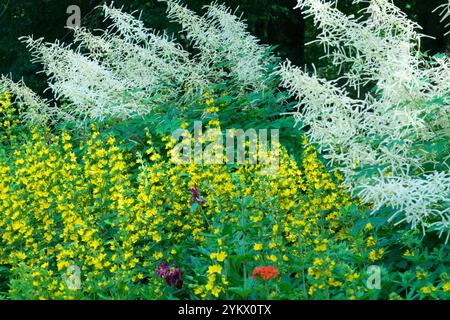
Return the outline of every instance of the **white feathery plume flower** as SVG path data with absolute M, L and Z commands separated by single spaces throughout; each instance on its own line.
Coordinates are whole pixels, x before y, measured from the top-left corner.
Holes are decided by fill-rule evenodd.
M 186 85 L 190 93 L 199 92 L 211 83 L 206 81 L 205 72 L 196 62 L 190 59 L 189 53 L 167 36 L 154 33 L 149 29 L 145 28 L 142 22 L 134 18 L 133 16 L 111 6 L 103 5 L 105 16 L 113 21 L 112 25 L 100 36 L 95 36 L 83 28 L 75 29 L 75 40 L 79 42 L 81 46 L 88 49 L 92 58 L 99 60 L 107 69 L 113 69 L 127 77 L 135 78 L 135 82 L 140 84 L 148 89 L 153 89 L 153 93 L 147 93 L 152 96 L 164 86 L 165 102 L 177 95 L 181 86 Z
M 221 46 L 220 39 L 220 31 L 215 26 L 210 24 L 207 18 L 202 16 L 198 16 L 195 12 L 191 10 L 176 0 L 160 0 L 161 2 L 165 2 L 167 5 L 167 17 L 173 21 L 179 23 L 186 34 L 187 39 L 191 41 L 195 48 L 206 52 L 214 56 L 216 53 L 215 51 Z
M 415 31 L 419 26 L 411 22 L 387 0 L 370 1 L 370 6 L 364 11 L 369 17 L 366 21 L 353 17 L 347 17 L 336 8 L 333 1 L 313 0 L 315 1 L 299 1 L 297 7 L 302 9 L 307 17 L 313 16 L 315 25 L 322 31 L 318 36 L 316 41 L 323 46 L 328 57 L 332 58 L 333 64 L 347 66 L 351 69 L 342 76 L 350 87 L 358 89 L 372 81 L 377 81 L 377 88 L 394 102 L 401 101 L 406 93 L 405 83 L 408 87 L 416 86 L 418 82 L 414 67 L 419 65 L 418 55 L 412 53 L 414 46 L 409 39 L 419 40 L 421 35 Z M 388 57 L 397 56 L 395 63 Z
M 51 123 L 57 120 L 57 108 L 52 108 L 48 107 L 49 103 L 48 101 L 42 99 L 23 83 L 23 81 L 15 82 L 3 75 L 0 79 L 0 91 L 8 92 L 14 96 L 16 104 L 21 111 L 20 115 L 23 121 L 30 124 L 35 125 Z
M 191 45 L 201 53 L 196 56 L 196 62 L 200 69 L 204 71 L 204 81 L 211 82 L 226 76 L 226 75 L 222 70 L 214 68 L 215 64 L 222 62 L 221 55 L 219 51 L 221 47 L 220 36 L 220 31 L 205 18 L 206 17 L 199 16 L 194 12 L 183 5 L 179 1 L 169 0 L 158 0 L 167 4 L 167 17 L 180 25 Z
M 126 13 L 119 9 L 115 9 L 113 1 L 109 6 L 107 4 L 103 4 L 101 7 L 104 13 L 105 21 L 110 19 L 114 22 L 110 27 L 115 28 L 118 33 L 122 36 L 124 40 L 134 43 L 139 43 L 147 41 L 150 33 L 151 33 L 144 25 L 144 24 L 141 20 L 137 19 L 131 14 Z
M 54 93 L 56 99 L 66 98 L 71 102 L 62 110 L 72 116 L 84 118 L 90 117 L 96 119 L 103 120 L 108 117 L 124 117 L 134 114 L 142 114 L 147 111 L 145 105 L 139 102 L 144 99 L 141 93 L 131 94 L 128 80 L 118 79 L 113 72 L 104 68 L 95 61 L 83 55 L 77 51 L 72 50 L 57 43 L 52 44 L 43 43 L 42 39 L 22 38 L 28 47 L 32 49 L 34 62 L 42 62 L 44 70 L 49 79 L 49 87 Z
M 270 61 L 266 46 L 259 44 L 258 40 L 246 31 L 247 27 L 244 21 L 231 12 L 227 7 L 214 3 L 206 7 L 207 10 L 204 16 L 199 16 L 175 0 L 159 0 L 167 3 L 168 7 L 168 17 L 181 24 L 183 31 L 187 33 L 187 37 L 200 52 L 199 59 L 204 67 L 210 69 L 211 76 L 222 76 L 223 72 L 214 68 L 220 62 L 225 61 L 227 66 L 231 71 L 231 75 L 235 75 L 243 88 L 250 88 L 262 90 L 265 86 L 264 82 L 266 77 L 264 73 L 268 68 Z
M 338 142 L 348 142 L 345 144 L 351 144 L 354 136 L 357 135 L 358 125 L 359 119 L 354 117 L 359 114 L 352 112 L 352 108 L 358 108 L 358 102 L 347 96 L 344 89 L 338 87 L 332 82 L 328 82 L 320 79 L 315 75 L 310 76 L 303 72 L 297 67 L 293 67 L 289 62 L 281 66 L 281 72 L 283 75 L 283 83 L 297 99 L 302 104 L 298 106 L 299 111 L 302 105 L 308 105 L 317 106 L 316 113 L 302 113 L 302 121 L 310 127 L 309 133 L 314 140 L 319 140 L 324 142 L 321 146 L 327 146 L 336 144 Z
M 339 78 L 332 80 L 320 79 L 315 72 L 311 75 L 294 66 L 289 61 L 280 66 L 282 84 L 299 102 L 294 115 L 297 122 L 307 127 L 310 141 L 317 144 L 330 164 L 339 168 L 344 173 L 344 184 L 367 203 L 372 204 L 378 209 L 385 206 L 394 208 L 403 217 L 400 221 L 409 223 L 412 227 L 438 231 L 441 236 L 450 232 L 450 212 L 448 208 L 450 196 L 450 171 L 445 163 L 435 163 L 435 152 L 430 152 L 424 145 L 450 140 L 450 59 L 442 55 L 426 59 L 420 54 L 420 26 L 410 21 L 390 0 L 353 1 L 357 3 L 364 2 L 368 4 L 361 17 L 348 17 L 338 10 L 335 1 L 317 0 L 298 0 L 297 8 L 301 8 L 307 17 L 313 17 L 315 24 L 320 31 L 316 42 L 324 47 L 325 56 L 339 67 Z M 355 99 L 348 89 L 355 89 L 358 93 Z
M 224 80 L 237 79 L 232 83 L 240 93 L 257 90 L 263 90 L 265 81 L 269 77 L 264 72 L 272 59 L 266 47 L 258 44 L 256 39 L 247 33 L 245 24 L 224 6 L 214 4 L 208 7 L 208 11 L 204 16 L 200 16 L 175 1 L 167 0 L 168 16 L 180 23 L 194 46 L 201 52 L 193 56 L 179 44 L 165 34 L 156 33 L 144 26 L 143 22 L 133 16 L 113 7 L 113 4 L 101 6 L 106 20 L 111 21 L 111 25 L 105 30 L 96 30 L 94 34 L 83 28 L 74 28 L 74 34 L 77 47 L 65 46 L 58 43 L 44 43 L 42 39 L 35 40 L 30 37 L 23 39 L 32 52 L 35 61 L 43 64 L 45 73 L 49 79 L 49 88 L 53 90 L 56 98 L 69 102 L 58 110 L 63 120 L 74 121 L 81 125 L 88 118 L 101 121 L 111 118 L 121 119 L 152 113 L 156 107 L 179 98 L 184 99 L 203 94 L 206 89 Z
M 189 75 L 189 71 L 184 64 L 174 60 L 171 65 L 167 65 L 167 61 L 150 50 L 131 43 L 127 43 L 122 39 L 116 36 L 109 35 L 107 39 L 93 35 L 85 30 L 80 28 L 75 30 L 75 41 L 80 42 L 80 47 L 89 50 L 91 58 L 98 62 L 102 67 L 111 71 L 119 79 L 126 80 L 134 87 L 142 88 L 148 96 L 154 96 L 162 87 L 162 83 L 173 85 L 172 90 L 168 91 L 166 97 L 169 98 L 169 93 L 175 95 L 181 84 L 185 82 Z
M 206 15 L 209 19 L 211 23 L 214 23 L 217 29 L 220 30 L 220 37 L 222 45 L 222 49 L 225 54 L 225 58 L 230 62 L 232 70 L 237 76 L 242 83 L 244 87 L 254 87 L 260 89 L 264 89 L 264 81 L 265 77 L 264 73 L 269 63 L 266 53 L 267 48 L 259 44 L 259 40 L 246 31 L 247 27 L 245 23 L 234 14 L 226 6 L 214 4 L 207 6 L 207 11 Z
M 164 97 L 166 102 L 175 96 L 183 85 L 187 85 L 190 93 L 200 91 L 209 84 L 205 79 L 205 73 L 196 62 L 190 59 L 189 53 L 165 34 L 160 35 L 145 27 L 143 23 L 132 15 L 115 8 L 111 5 L 102 5 L 105 16 L 105 20 L 109 19 L 113 21 L 108 29 L 100 36 L 94 36 L 85 30 L 75 30 L 76 38 L 84 46 L 107 68 L 118 72 L 129 79 L 135 78 L 133 82 L 154 92 L 147 92 L 148 96 L 153 96 L 157 92 L 161 94 L 161 90 L 165 92 Z M 100 57 L 94 54 L 100 49 Z
M 117 33 L 124 41 L 135 44 L 144 46 L 147 49 L 167 59 L 171 59 L 180 60 L 186 63 L 189 61 L 189 53 L 183 49 L 181 45 L 175 42 L 166 35 L 165 34 L 161 35 L 153 32 L 144 26 L 143 22 L 137 19 L 131 14 L 126 13 L 113 7 L 113 3 L 109 6 L 105 5 L 102 6 L 106 20 L 110 19 L 112 23 L 109 28 L 109 33 Z M 105 40 L 108 40 L 108 32 L 104 33 Z
M 450 228 L 449 213 L 450 198 L 448 196 L 450 192 L 450 176 L 446 173 L 435 173 L 416 178 L 406 176 L 402 177 L 394 177 L 390 178 L 386 177 L 373 179 L 372 184 L 362 186 L 361 197 L 371 199 L 376 199 L 377 206 L 375 208 L 375 212 L 383 206 L 387 205 L 398 211 L 391 217 L 391 221 L 395 219 L 400 212 L 405 216 L 396 223 L 406 222 L 411 224 L 413 228 L 420 227 L 425 230 L 431 226 L 435 226 L 442 234 Z M 447 208 L 442 211 L 442 207 Z M 448 242 L 448 233 L 446 240 Z

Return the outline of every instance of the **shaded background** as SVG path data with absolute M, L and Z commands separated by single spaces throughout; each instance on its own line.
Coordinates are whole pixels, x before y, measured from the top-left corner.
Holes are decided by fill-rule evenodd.
M 50 43 L 58 39 L 68 44 L 72 39 L 72 33 L 64 27 L 69 16 L 66 12 L 68 6 L 74 4 L 80 6 L 82 15 L 82 26 L 90 28 L 100 28 L 104 27 L 101 10 L 94 8 L 103 3 L 110 3 L 110 0 L 0 0 L 0 74 L 11 74 L 14 80 L 24 79 L 26 84 L 38 92 L 42 92 L 46 86 L 46 77 L 40 72 L 41 66 L 30 62 L 30 54 L 23 44 L 17 38 L 26 35 L 32 35 L 36 38 L 43 37 Z M 322 50 L 314 45 L 305 47 L 305 43 L 314 39 L 316 32 L 310 19 L 304 21 L 300 10 L 293 10 L 297 0 L 221 0 L 220 3 L 224 3 L 233 9 L 238 7 L 238 14 L 242 14 L 249 26 L 249 31 L 260 39 L 262 43 L 278 46 L 276 53 L 284 58 L 288 58 L 298 65 L 313 63 L 320 66 L 319 58 L 322 54 Z M 444 37 L 445 30 L 443 24 L 439 23 L 439 17 L 437 13 L 432 13 L 433 9 L 447 0 L 394 0 L 395 4 L 423 27 L 423 33 L 434 37 L 437 39 L 424 39 L 422 50 L 433 54 L 450 50 L 450 36 Z M 166 5 L 156 0 L 114 0 L 115 7 L 122 7 L 129 12 L 137 10 L 142 12 L 141 18 L 147 26 L 158 30 L 166 30 L 170 33 L 177 33 L 180 29 L 176 23 L 170 23 L 165 15 Z M 339 0 L 338 4 L 340 9 L 348 14 L 356 14 L 362 7 L 358 5 L 353 5 L 351 0 Z M 209 4 L 211 0 L 183 0 L 193 10 L 201 13 L 204 5 Z

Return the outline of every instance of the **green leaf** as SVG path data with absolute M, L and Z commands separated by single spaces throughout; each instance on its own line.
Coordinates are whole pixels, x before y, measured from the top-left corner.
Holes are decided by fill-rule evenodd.
M 199 205 L 198 202 L 194 202 L 190 207 L 190 211 L 193 213 L 196 211 Z

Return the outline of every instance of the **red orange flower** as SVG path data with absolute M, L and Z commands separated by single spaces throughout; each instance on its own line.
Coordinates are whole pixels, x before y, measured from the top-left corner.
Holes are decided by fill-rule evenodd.
M 273 266 L 265 266 L 263 267 L 255 268 L 252 273 L 252 278 L 254 278 L 254 279 L 258 277 L 264 280 L 267 280 L 278 277 L 279 275 L 279 271 Z

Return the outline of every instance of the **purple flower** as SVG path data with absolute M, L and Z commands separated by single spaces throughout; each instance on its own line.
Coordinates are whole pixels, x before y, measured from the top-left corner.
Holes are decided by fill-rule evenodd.
M 196 188 L 189 189 L 189 190 L 192 196 L 191 195 L 190 204 L 191 206 L 194 202 L 198 202 L 200 205 L 204 205 L 206 202 L 206 201 L 200 194 L 197 188 Z
M 159 268 L 157 268 L 157 276 L 160 277 L 164 277 L 164 275 L 170 271 L 170 269 L 165 262 L 162 262 Z
M 183 284 L 182 275 L 182 273 L 179 268 L 177 268 L 175 264 L 171 267 L 167 266 L 166 262 L 162 262 L 160 266 L 160 267 L 157 268 L 157 276 L 162 278 L 166 280 L 167 284 L 171 286 L 175 286 L 176 288 L 181 289 Z

